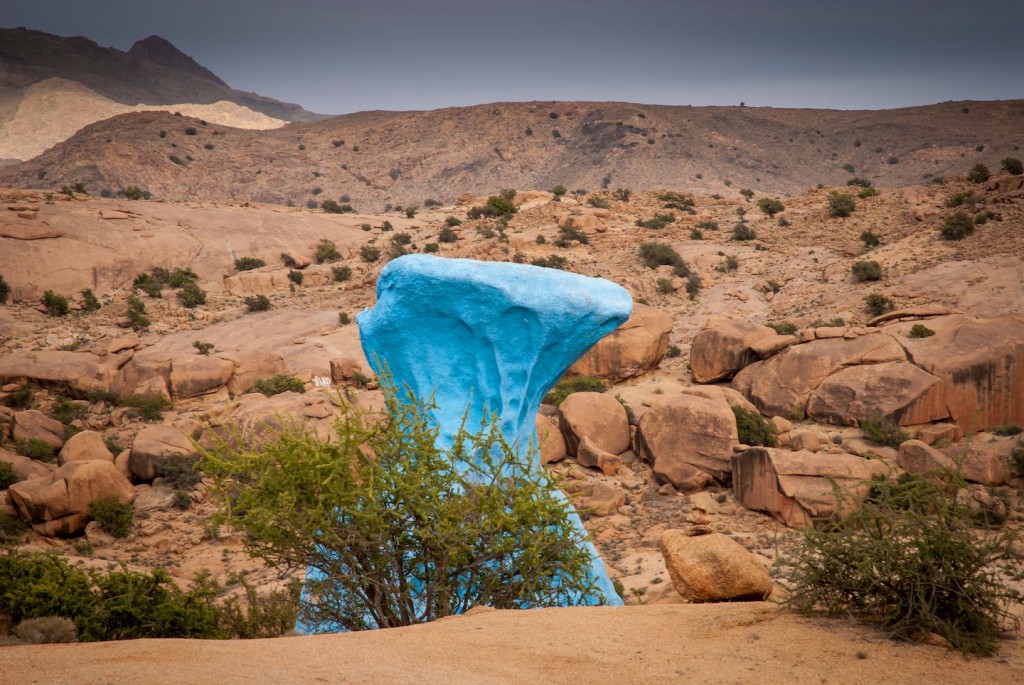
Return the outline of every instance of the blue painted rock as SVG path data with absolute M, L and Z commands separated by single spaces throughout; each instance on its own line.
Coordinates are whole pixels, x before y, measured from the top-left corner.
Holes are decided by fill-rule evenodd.
M 536 443 L 535 417 L 543 397 L 570 365 L 599 340 L 629 318 L 633 301 L 622 287 L 602 279 L 526 265 L 411 255 L 392 260 L 381 272 L 377 286 L 377 305 L 357 316 L 364 352 L 378 373 L 389 372 L 397 387 L 407 386 L 417 397 L 434 397 L 439 447 L 449 448 L 465 416 L 469 427 L 479 426 L 490 413 L 498 414 L 502 433 L 524 459 L 533 458 L 533 468 L 541 469 L 537 456 L 529 456 L 529 446 Z M 592 571 L 603 595 L 589 600 L 621 604 L 591 543 L 586 543 L 594 561 Z M 573 524 L 584 530 L 575 514 Z

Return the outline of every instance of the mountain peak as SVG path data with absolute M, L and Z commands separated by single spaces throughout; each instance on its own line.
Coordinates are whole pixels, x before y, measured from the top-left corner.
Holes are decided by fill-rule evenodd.
M 149 61 L 159 65 L 192 74 L 222 86 L 228 85 L 209 70 L 198 63 L 191 57 L 181 51 L 168 41 L 160 36 L 153 35 L 135 42 L 127 52 L 131 56 Z

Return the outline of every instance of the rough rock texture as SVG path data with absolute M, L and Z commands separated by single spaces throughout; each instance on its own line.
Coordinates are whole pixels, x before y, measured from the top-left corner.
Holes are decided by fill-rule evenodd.
M 235 368 L 234 364 L 230 361 L 210 356 L 195 355 L 190 357 L 178 357 L 173 359 L 170 377 L 171 391 L 174 398 L 178 400 L 190 398 L 205 394 L 214 391 L 227 384 L 231 378 Z
M 553 418 L 538 414 L 536 420 L 536 428 L 538 439 L 537 443 L 540 455 L 541 464 L 553 463 L 563 460 L 567 455 L 565 441 L 557 421 Z
M 65 442 L 65 426 L 60 422 L 47 416 L 36 410 L 27 410 L 14 413 L 11 424 L 11 436 L 15 441 L 36 439 L 41 440 L 51 447 L 55 451 L 60 450 Z
M 566 376 L 597 376 L 616 382 L 639 375 L 657 366 L 667 351 L 669 336 L 672 329 L 672 320 L 666 313 L 642 304 L 635 304 L 628 320 L 616 329 L 602 338 L 584 355 L 569 368 Z
M 767 571 L 752 553 L 728 536 L 703 527 L 696 527 L 689 530 L 667 530 L 661 536 L 660 547 L 668 572 L 677 591 L 684 599 L 694 603 L 728 601 L 759 601 L 767 599 L 772 591 L 772 582 Z
M 885 473 L 887 468 L 884 462 L 845 454 L 817 454 L 810 452 L 794 452 L 771 448 L 755 447 L 732 457 L 733 492 L 737 500 L 748 508 L 768 512 L 788 526 L 802 528 L 811 525 L 814 519 L 841 516 L 845 511 L 838 511 L 832 486 L 833 482 L 850 491 L 852 498 L 850 504 L 855 504 L 856 497 L 863 494 L 858 491 L 857 484 L 870 479 L 875 473 Z
M 85 430 L 75 434 L 65 443 L 58 456 L 58 464 L 62 465 L 72 461 L 81 461 L 97 459 L 112 462 L 114 459 L 113 455 L 107 447 L 101 435 L 97 432 Z
M 286 372 L 287 368 L 281 355 L 276 353 L 259 351 L 244 351 L 236 353 L 222 353 L 217 356 L 233 363 L 234 370 L 227 385 L 228 391 L 236 395 L 242 394 L 257 380 Z
M 807 403 L 807 414 L 818 421 L 839 425 L 857 425 L 868 417 L 880 415 L 891 419 L 904 426 L 928 423 L 949 417 L 944 400 L 944 387 L 942 381 L 911 363 L 903 362 L 891 362 L 879 364 L 856 366 L 843 369 L 831 375 L 812 392 Z
M 691 368 L 694 380 L 700 383 L 709 383 L 728 378 L 750 363 L 757 360 L 758 355 L 750 348 L 756 341 L 776 335 L 772 328 L 737 320 L 716 317 L 708 320 L 704 328 L 694 336 L 690 353 Z
M 24 456 L 0 448 L 0 462 L 5 462 L 11 466 L 15 476 L 18 481 L 26 480 L 31 476 L 46 476 L 51 472 L 52 468 L 51 466 Z
M 905 339 L 905 344 L 913 362 L 940 379 L 944 385 L 944 398 L 950 419 L 967 432 L 990 430 L 1000 424 L 1024 423 L 1024 319 L 1010 316 L 991 319 L 976 319 L 964 316 L 951 316 L 931 319 L 927 325 L 935 331 L 935 335 L 919 339 Z
M 738 434 L 734 414 L 727 403 L 693 395 L 682 395 L 665 399 L 651 406 L 640 419 L 636 436 L 637 454 L 650 462 L 659 481 L 670 483 L 682 492 L 694 492 L 713 482 L 728 483 L 731 476 L 731 459 L 733 445 L 738 444 Z
M 301 424 L 303 429 L 322 439 L 328 439 L 334 435 L 332 428 L 333 409 L 325 394 L 310 392 L 302 394 L 290 391 L 267 397 L 259 393 L 248 393 L 241 396 L 223 413 L 209 415 L 208 420 L 211 429 L 204 432 L 201 441 L 204 447 L 210 447 L 222 440 L 233 446 L 243 441 L 249 447 L 257 447 L 262 440 L 278 431 L 281 427 L 290 423 Z M 367 407 L 369 411 L 380 407 Z
M 592 392 L 578 392 L 570 395 L 559 405 L 560 417 L 559 422 L 566 444 L 568 454 L 575 457 L 581 438 L 588 438 L 594 447 L 614 455 L 622 453 L 630 446 L 630 433 L 627 415 L 622 405 L 613 397 L 607 394 Z
M 817 340 L 788 347 L 769 359 L 749 365 L 737 374 L 732 386 L 747 396 L 764 415 L 792 418 L 805 408 L 809 397 L 830 375 L 846 367 L 855 365 L 905 361 L 906 357 L 900 345 L 891 337 L 883 333 L 875 333 L 850 339 L 840 338 Z
M 153 425 L 142 429 L 137 435 L 132 445 L 129 463 L 129 468 L 134 477 L 148 482 L 161 474 L 162 470 L 168 463 L 182 461 L 193 462 L 197 455 L 197 450 L 188 437 L 175 427 L 164 425 Z
M 899 466 L 905 471 L 912 473 L 926 473 L 948 469 L 955 469 L 956 465 L 954 461 L 938 450 L 919 440 L 907 440 L 899 445 Z
M 0 381 L 23 378 L 43 383 L 60 383 L 80 392 L 99 391 L 108 391 L 117 368 L 106 360 L 92 353 L 64 351 L 38 351 L 34 352 L 16 352 L 0 355 Z
M 41 534 L 50 536 L 57 535 L 65 536 L 77 534 L 84 529 L 89 519 L 89 504 L 96 499 L 113 496 L 124 502 L 130 502 L 134 494 L 131 484 L 118 470 L 112 462 L 96 460 L 71 462 L 59 468 L 48 476 L 23 481 L 12 486 L 9 490 L 10 499 L 20 517 L 33 523 L 33 528 Z
M 607 476 L 616 475 L 623 462 L 618 455 L 603 450 L 588 437 L 584 436 L 580 439 L 576 455 L 577 462 L 581 465 L 600 469 Z
M 397 385 L 425 398 L 434 394 L 440 446 L 448 446 L 465 416 L 469 426 L 479 425 L 488 412 L 498 414 L 503 436 L 523 454 L 536 440 L 536 417 L 543 395 L 582 353 L 629 317 L 633 301 L 623 288 L 606 280 L 525 265 L 448 259 L 423 255 L 407 255 L 391 261 L 381 272 L 377 282 L 377 304 L 357 317 L 365 355 L 373 361 L 379 376 L 385 363 Z M 585 543 L 593 559 L 592 574 L 598 586 L 593 601 L 621 602 L 591 542 Z M 581 521 L 574 521 L 583 533 Z

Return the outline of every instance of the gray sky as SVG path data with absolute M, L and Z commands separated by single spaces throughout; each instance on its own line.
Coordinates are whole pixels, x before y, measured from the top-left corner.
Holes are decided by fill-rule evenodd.
M 1018 99 L 1024 96 L 1024 0 L 863 0 L 839 3 L 834 0 L 504 0 L 341 0 L 173 0 L 2 0 L 0 27 L 22 26 L 61 35 L 81 35 L 124 51 L 137 39 L 160 34 L 234 87 L 300 104 L 309 110 L 333 114 L 372 109 L 425 109 L 509 100 L 617 100 L 656 104 L 731 105 L 876 109 L 958 100 Z

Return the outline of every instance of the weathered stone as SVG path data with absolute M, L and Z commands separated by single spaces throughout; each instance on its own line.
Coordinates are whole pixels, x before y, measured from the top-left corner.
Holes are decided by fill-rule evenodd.
M 919 440 L 906 440 L 899 447 L 899 466 L 905 471 L 912 473 L 926 473 L 949 469 L 956 469 L 956 464 L 949 457 Z
M 964 479 L 970 482 L 993 486 L 1004 485 L 1010 480 L 1011 476 L 1009 460 L 1006 454 L 983 445 L 978 446 L 970 445 L 963 456 L 960 466 Z
M 52 535 L 73 535 L 83 531 L 89 519 L 90 503 L 97 499 L 113 496 L 123 502 L 131 502 L 134 492 L 129 482 L 111 462 L 99 460 L 69 462 L 47 476 L 23 481 L 12 486 L 9 491 L 11 501 L 20 517 L 33 523 L 37 532 Z
M 785 348 L 797 343 L 798 339 L 795 335 L 779 335 L 777 334 L 763 337 L 749 344 L 749 348 L 754 354 L 763 359 L 773 355 Z
M 172 395 L 176 400 L 187 399 L 212 392 L 226 385 L 234 372 L 234 364 L 227 360 L 209 356 L 197 355 L 188 357 L 177 357 L 172 360 L 170 379 L 170 384 Z
M 134 477 L 148 482 L 158 476 L 172 463 L 193 464 L 197 456 L 197 449 L 181 431 L 171 426 L 163 425 L 152 425 L 140 430 L 132 445 L 129 461 L 129 468 Z
M 9 464 L 12 468 L 15 477 L 17 481 L 25 480 L 32 476 L 47 476 L 53 468 L 49 465 L 27 457 L 0 448 L 0 461 Z
M 958 440 L 962 437 L 962 433 L 956 424 L 945 422 L 941 422 L 919 427 L 916 432 L 916 438 L 930 446 L 942 438 L 951 442 Z
M 541 464 L 553 463 L 563 460 L 567 455 L 565 441 L 558 424 L 557 420 L 538 414 L 536 420 L 536 426 Z
M 100 357 L 91 353 L 66 351 L 39 351 L 35 352 L 10 352 L 0 355 L 0 381 L 23 378 L 43 383 L 62 384 L 80 392 L 109 391 L 116 371 L 116 366 Z
M 818 431 L 808 430 L 790 431 L 789 435 L 790 447 L 795 451 L 799 451 L 804 450 L 812 452 L 818 452 L 821 448 L 823 443 L 822 436 Z
M 100 434 L 93 431 L 82 431 L 72 436 L 63 446 L 58 456 L 58 464 L 62 465 L 72 461 L 80 461 L 96 459 L 113 462 L 114 458 Z
M 684 599 L 694 603 L 729 601 L 763 601 L 770 596 L 773 586 L 768 572 L 752 553 L 728 536 L 703 527 L 687 530 L 667 530 L 661 536 L 660 547 L 668 572 L 677 591 Z
M 656 367 L 665 355 L 672 326 L 672 320 L 667 314 L 642 304 L 634 304 L 630 318 L 615 330 L 605 336 L 568 369 L 566 376 L 597 376 L 616 382 L 639 375 Z
M 787 433 L 793 429 L 793 424 L 786 418 L 779 416 L 774 416 L 769 419 L 770 421 L 775 428 L 777 434 Z
M 758 358 L 750 346 L 761 339 L 776 335 L 774 331 L 767 327 L 738 320 L 722 318 L 713 318 L 708 320 L 704 328 L 695 335 L 691 346 L 690 357 L 691 370 L 695 381 L 702 383 L 709 383 L 728 378 Z
M 360 373 L 364 373 L 363 367 L 357 359 L 350 357 L 343 357 L 330 360 L 330 367 L 331 377 L 334 382 L 342 382 L 350 380 Z
M 815 519 L 839 517 L 849 513 L 849 509 L 838 511 L 833 483 L 848 492 L 847 507 L 856 506 L 867 490 L 862 484 L 873 476 L 887 472 L 887 466 L 880 460 L 866 459 L 846 454 L 817 454 L 809 452 L 793 452 L 774 448 L 755 447 L 732 457 L 733 493 L 737 500 L 748 508 L 768 512 L 788 526 L 802 528 L 811 525 Z
M 568 396 L 560 405 L 560 427 L 566 442 L 567 452 L 571 455 L 576 455 L 580 440 L 586 436 L 596 448 L 612 454 L 619 454 L 629 448 L 630 438 L 628 419 L 624 407 L 614 398 L 607 394 L 591 392 L 577 392 Z
M 622 463 L 621 458 L 600 448 L 589 437 L 583 436 L 579 443 L 576 456 L 577 462 L 584 466 L 598 468 L 608 477 L 616 474 Z
M 735 417 L 727 403 L 691 395 L 682 395 L 663 400 L 651 406 L 639 421 L 636 440 L 638 455 L 649 461 L 659 482 L 669 482 L 682 492 L 696 491 L 715 481 L 724 484 L 730 482 L 732 446 L 739 443 Z
M 132 359 L 119 370 L 111 385 L 111 392 L 119 396 L 126 396 L 136 394 L 142 394 L 139 388 L 154 378 L 159 378 L 163 383 L 163 390 L 169 395 L 171 368 L 171 359 L 167 354 L 145 350 L 134 355 Z M 149 385 L 151 391 L 155 386 Z
M 270 377 L 287 372 L 287 368 L 281 355 L 272 352 L 252 351 L 245 351 L 236 353 L 225 353 L 218 356 L 233 363 L 234 369 L 230 379 L 227 384 L 228 391 L 236 396 L 245 392 L 258 379 Z
M 944 389 L 941 380 L 912 364 L 904 361 L 845 368 L 829 376 L 811 393 L 807 405 L 807 414 L 816 420 L 839 425 L 858 425 L 871 416 L 884 416 L 904 425 L 925 423 L 949 417 L 944 402 Z
M 616 513 L 619 507 L 625 505 L 625 495 L 620 489 L 609 483 L 601 482 L 593 482 L 587 484 L 577 491 L 577 495 L 573 499 L 574 504 L 583 511 L 592 516 L 606 516 Z
M 65 440 L 65 429 L 64 424 L 43 414 L 36 410 L 27 410 L 14 413 L 12 420 L 11 436 L 15 441 L 36 439 L 44 441 L 53 451 L 58 451 L 63 447 Z

